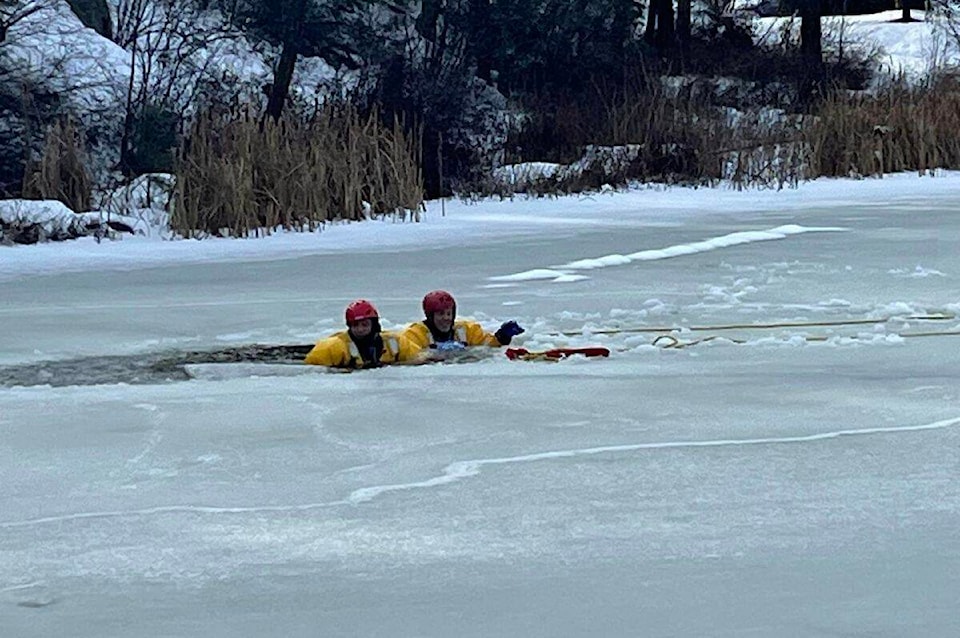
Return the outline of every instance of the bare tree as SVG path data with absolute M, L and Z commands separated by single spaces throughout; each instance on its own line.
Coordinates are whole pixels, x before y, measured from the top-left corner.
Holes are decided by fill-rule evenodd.
M 929 0 L 928 5 L 932 13 L 938 20 L 943 29 L 953 44 L 957 53 L 960 54 L 960 1 L 956 0 Z M 960 65 L 960 60 L 955 61 Z
M 61 0 L 36 0 L 22 1 L 0 0 L 0 20 L 6 24 L 5 38 L 0 43 L 0 94 L 19 93 L 26 91 L 40 92 L 58 98 L 64 106 L 73 105 L 76 114 L 81 111 L 100 117 L 113 106 L 111 102 L 117 80 L 123 74 L 116 69 L 116 48 L 106 40 L 91 34 Z
M 119 0 L 116 5 L 114 40 L 129 53 L 129 74 L 124 102 L 124 119 L 120 144 L 120 168 L 125 172 L 134 172 L 133 158 L 135 129 L 150 107 L 176 114 L 196 102 L 198 92 L 207 84 L 201 80 L 211 75 L 211 67 L 216 58 L 219 45 L 226 44 L 235 34 L 216 13 L 203 11 L 201 5 L 173 0 Z
M 39 18 L 40 12 L 52 12 L 57 4 L 57 0 L 0 0 L 0 89 L 19 91 L 18 85 L 29 78 L 34 81 L 40 80 L 37 75 L 45 70 L 48 75 L 55 72 L 55 68 L 49 68 L 51 61 L 55 67 L 63 64 L 61 59 L 48 60 L 40 58 L 47 52 L 32 49 L 31 39 L 42 37 L 46 30 Z
M 294 72 L 300 57 L 319 57 L 334 67 L 358 68 L 364 43 L 374 38 L 374 34 L 364 32 L 365 9 L 376 2 L 388 4 L 385 0 L 237 0 L 232 15 L 236 24 L 247 32 L 279 48 L 280 56 L 274 70 L 274 78 L 269 88 L 266 114 L 273 119 L 279 119 L 288 97 Z
M 82 46 L 90 41 L 88 34 L 80 22 L 68 20 L 72 15 L 67 7 L 58 0 L 0 0 L 0 116 L 6 123 L 0 167 L 0 188 L 8 192 L 34 167 L 47 127 L 65 115 L 77 115 L 82 109 L 95 118 L 109 109 L 96 99 L 90 100 L 90 104 L 80 106 L 85 97 L 102 94 L 110 85 L 109 74 L 104 71 L 102 57 Z
M 0 44 L 6 41 L 7 35 L 10 28 L 34 14 L 42 10 L 52 7 L 56 3 L 51 0 L 29 0 L 25 1 L 15 0 L 0 0 Z

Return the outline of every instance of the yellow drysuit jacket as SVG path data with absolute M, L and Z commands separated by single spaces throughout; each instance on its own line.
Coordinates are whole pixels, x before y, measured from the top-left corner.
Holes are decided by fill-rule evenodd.
M 455 320 L 454 329 L 456 340 L 468 346 L 485 346 L 498 347 L 502 345 L 493 334 L 486 332 L 479 323 L 466 320 Z M 422 321 L 408 325 L 401 335 L 421 350 L 427 348 L 435 342 L 427 325 Z
M 363 368 L 364 364 L 358 348 L 349 335 L 348 331 L 344 330 L 319 341 L 307 355 L 304 360 L 306 364 L 348 368 Z M 381 332 L 383 347 L 380 358 L 381 363 L 386 364 L 409 361 L 417 357 L 420 349 L 401 334 L 395 334 L 391 332 Z

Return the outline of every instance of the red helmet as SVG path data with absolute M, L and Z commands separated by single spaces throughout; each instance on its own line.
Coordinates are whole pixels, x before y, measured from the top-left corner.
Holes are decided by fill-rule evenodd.
M 456 311 L 456 303 L 453 297 L 450 293 L 443 290 L 436 290 L 428 293 L 423 297 L 422 305 L 424 312 L 427 317 L 431 317 L 434 313 L 442 311 L 450 308 Z
M 349 304 L 346 309 L 345 313 L 345 317 L 347 325 L 366 319 L 379 319 L 378 311 L 371 302 L 363 299 L 359 299 Z

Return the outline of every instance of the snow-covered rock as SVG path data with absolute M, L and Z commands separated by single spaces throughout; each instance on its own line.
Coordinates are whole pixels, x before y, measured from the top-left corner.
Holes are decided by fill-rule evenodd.
M 31 244 L 49 241 L 62 241 L 87 236 L 94 236 L 98 238 L 111 237 L 118 233 L 135 233 L 130 218 L 123 216 L 113 216 L 110 220 L 99 212 L 76 213 L 61 202 L 54 200 L 35 200 L 13 199 L 0 201 L 0 244 Z

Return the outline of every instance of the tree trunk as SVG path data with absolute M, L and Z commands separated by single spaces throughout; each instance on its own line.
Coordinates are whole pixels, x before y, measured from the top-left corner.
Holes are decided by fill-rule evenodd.
M 689 48 L 691 36 L 691 0 L 677 0 L 676 37 L 680 49 L 682 62 L 686 57 L 689 52 Z
M 672 0 L 650 0 L 648 7 L 648 14 L 645 29 L 644 38 L 647 43 L 653 45 L 661 54 L 671 48 L 675 42 L 674 16 Z
M 822 65 L 822 34 L 821 23 L 822 13 L 820 0 L 802 0 L 801 19 L 801 55 L 804 62 L 810 68 L 815 66 L 818 70 Z
M 675 28 L 673 6 L 672 0 L 659 0 L 658 4 L 656 45 L 661 52 L 666 51 L 672 47 L 675 42 Z
M 421 0 L 420 5 L 420 11 L 415 23 L 415 27 L 418 33 L 426 40 L 430 42 L 435 42 L 437 33 L 437 26 L 439 21 L 441 10 L 440 3 L 436 0 Z
M 270 89 L 266 111 L 266 115 L 278 121 L 285 105 L 299 53 L 299 42 L 303 33 L 303 26 L 306 13 L 308 0 L 299 0 L 295 8 L 294 23 L 296 25 L 292 32 L 288 32 L 282 47 L 281 55 L 276 68 L 272 85 Z
M 822 51 L 822 32 L 821 25 L 822 9 L 821 0 L 801 0 L 801 57 L 804 69 L 801 91 L 801 99 L 808 102 L 819 89 L 822 83 L 824 73 Z
M 658 6 L 661 0 L 649 0 L 647 14 L 647 18 L 645 26 L 644 39 L 648 44 L 654 44 L 656 37 L 656 31 L 658 10 Z
M 265 114 L 275 120 L 279 120 L 287 98 L 298 55 L 297 45 L 289 42 L 284 44 L 278 64 L 274 74 L 274 78 L 268 98 L 268 102 Z
M 134 97 L 135 79 L 137 67 L 136 63 L 138 50 L 137 41 L 134 39 L 130 55 L 130 75 L 128 82 L 123 127 L 120 143 L 120 151 L 119 168 L 124 175 L 132 175 L 133 136 L 136 119 L 136 109 L 142 108 L 142 104 L 137 104 L 138 100 Z
M 477 76 L 489 84 L 492 83 L 493 59 L 493 52 L 497 50 L 496 32 L 495 25 L 491 24 L 491 5 L 489 0 L 471 0 L 469 7 L 471 22 L 475 26 L 474 41 L 470 43 L 474 60 L 477 66 Z
M 105 38 L 113 40 L 113 26 L 109 8 L 106 0 L 67 0 L 68 5 L 84 26 L 92 29 Z

